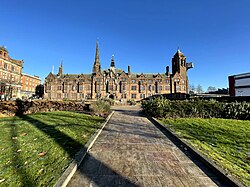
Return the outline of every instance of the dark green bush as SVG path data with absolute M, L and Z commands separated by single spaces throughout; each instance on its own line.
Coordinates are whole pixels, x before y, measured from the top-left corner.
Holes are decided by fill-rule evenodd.
M 213 100 L 202 100 L 198 98 L 191 100 L 177 100 L 171 101 L 162 97 L 156 97 L 158 98 L 142 102 L 142 107 L 145 112 L 152 116 L 159 118 L 179 118 L 177 117 L 186 118 L 196 117 L 205 118 L 222 118 L 237 119 L 250 120 L 250 103 L 243 102 L 239 103 L 240 102 L 228 103 L 220 102 Z
M 223 117 L 233 119 L 250 119 L 250 103 L 242 102 L 235 102 L 233 103 L 227 103 L 224 105 L 223 116 Z

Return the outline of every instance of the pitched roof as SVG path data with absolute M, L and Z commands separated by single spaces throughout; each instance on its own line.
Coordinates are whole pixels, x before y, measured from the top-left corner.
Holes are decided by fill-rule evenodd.
M 131 78 L 137 78 L 141 75 L 142 75 L 146 78 L 154 78 L 158 75 L 163 76 L 161 77 L 166 77 L 166 75 L 164 74 L 154 73 L 156 74 L 152 73 L 143 74 L 145 73 L 141 74 L 143 73 L 132 73 L 131 76 Z

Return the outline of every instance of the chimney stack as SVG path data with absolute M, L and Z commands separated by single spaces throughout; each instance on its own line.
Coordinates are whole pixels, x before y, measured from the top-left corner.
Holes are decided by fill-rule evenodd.
M 166 66 L 166 75 L 169 76 L 170 74 L 169 70 L 169 66 Z
M 130 76 L 130 66 L 128 66 L 128 73 Z

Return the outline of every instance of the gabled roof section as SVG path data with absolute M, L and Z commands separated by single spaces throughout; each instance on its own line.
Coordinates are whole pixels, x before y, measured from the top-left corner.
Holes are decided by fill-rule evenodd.
M 152 73 L 148 73 L 144 74 L 143 72 L 143 75 L 141 78 L 153 79 L 154 78 L 163 78 L 167 76 L 164 74 L 159 74 L 161 73 L 156 74 Z M 131 76 L 129 77 L 134 78 L 139 78 L 142 74 L 139 74 L 133 73 L 129 75 Z
M 53 75 L 51 71 L 46 78 L 47 79 L 51 78 L 49 79 L 53 78 L 53 80 L 56 76 L 54 74 Z
M 123 71 L 118 75 L 122 77 L 127 77 L 128 76 L 126 72 L 125 74 L 125 71 Z
M 138 73 L 137 78 L 145 78 L 145 76 L 142 72 L 141 74 L 139 74 Z
M 97 77 L 102 77 L 103 75 L 103 73 L 102 72 L 98 72 L 94 75 Z
M 171 77 L 175 78 L 179 78 L 182 79 L 182 75 L 178 73 L 176 73 Z
M 79 73 L 78 78 L 84 78 L 85 77 L 84 74 L 80 74 Z
M 162 78 L 163 76 L 159 73 L 155 75 L 154 74 L 154 78 Z
M 124 70 L 117 68 L 115 69 L 116 73 L 122 73 Z
M 61 77 L 64 78 L 88 78 L 92 76 L 92 74 L 65 74 Z

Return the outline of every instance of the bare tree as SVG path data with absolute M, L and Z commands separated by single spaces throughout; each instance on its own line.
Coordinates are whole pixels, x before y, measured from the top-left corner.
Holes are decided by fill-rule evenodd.
M 197 90 L 198 95 L 199 94 L 204 93 L 202 86 L 199 84 L 198 83 Z
M 209 86 L 207 89 L 207 93 L 217 91 L 217 88 L 213 86 Z
M 189 87 L 189 94 L 193 94 L 196 93 L 196 89 L 194 85 L 195 84 L 190 84 Z

